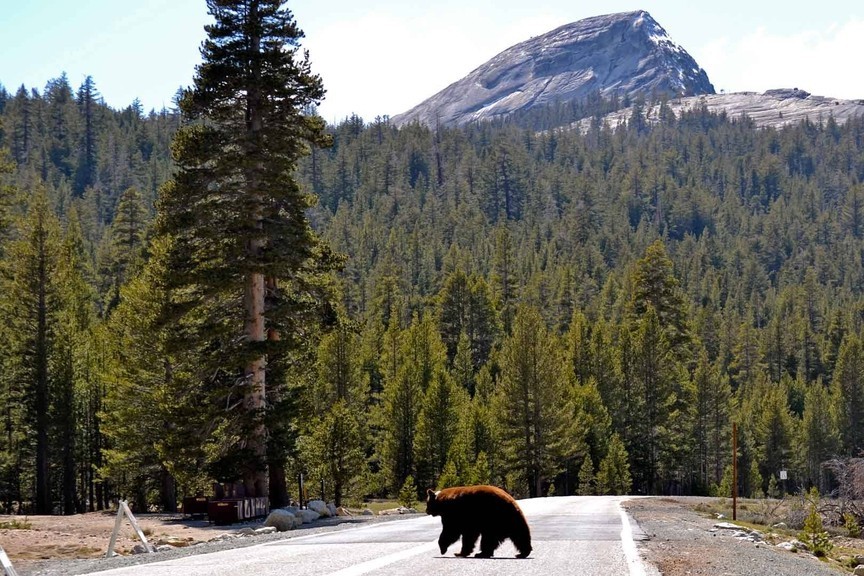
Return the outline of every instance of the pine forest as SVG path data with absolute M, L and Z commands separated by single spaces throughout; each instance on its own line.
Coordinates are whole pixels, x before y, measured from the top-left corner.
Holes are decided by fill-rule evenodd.
M 601 115 L 626 103 L 601 99 L 552 105 L 500 121 L 453 127 L 395 126 L 386 118 L 351 117 L 329 126 L 314 112 L 326 91 L 300 46 L 301 30 L 279 3 L 262 0 L 256 26 L 240 28 L 231 9 L 217 8 L 193 86 L 178 91 L 173 108 L 145 111 L 137 101 L 122 109 L 107 106 L 90 76 L 76 88 L 63 73 L 42 87 L 0 88 L 0 407 L 0 506 L 6 512 L 70 514 L 103 509 L 120 496 L 145 509 L 175 510 L 182 496 L 211 492 L 213 483 L 240 483 L 279 506 L 296 497 L 298 473 L 339 504 L 458 484 L 495 483 L 521 498 L 557 494 L 732 494 L 732 425 L 738 424 L 738 494 L 755 497 L 837 486 L 826 462 L 859 456 L 864 448 L 864 117 L 839 124 L 829 117 L 774 129 L 700 109 L 675 116 L 661 101 L 660 121 L 648 122 L 643 111 L 654 101 L 636 101 L 629 122 L 613 131 Z

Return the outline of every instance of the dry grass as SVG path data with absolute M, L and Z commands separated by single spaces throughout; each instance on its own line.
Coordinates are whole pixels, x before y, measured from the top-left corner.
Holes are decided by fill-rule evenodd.
M 400 507 L 401 505 L 398 501 L 387 499 L 373 499 L 375 500 L 365 501 L 360 508 L 352 506 L 348 508 L 353 512 L 367 508 L 371 510 L 377 515 L 381 510 L 388 510 Z M 417 512 L 424 513 L 426 506 L 425 502 L 416 502 L 414 508 Z
M 32 526 L 30 522 L 29 523 L 26 517 L 21 520 L 15 519 L 0 522 L 0 530 L 29 530 Z

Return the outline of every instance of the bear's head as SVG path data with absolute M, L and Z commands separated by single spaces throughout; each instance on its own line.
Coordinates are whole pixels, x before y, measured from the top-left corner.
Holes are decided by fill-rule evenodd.
M 427 489 L 426 512 L 429 515 L 435 516 L 440 515 L 440 507 L 437 498 L 438 493 L 431 489 Z

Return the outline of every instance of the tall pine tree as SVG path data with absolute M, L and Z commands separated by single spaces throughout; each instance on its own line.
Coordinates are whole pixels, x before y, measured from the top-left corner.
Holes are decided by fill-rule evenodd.
M 268 358 L 288 358 L 284 351 L 299 342 L 299 333 L 323 297 L 312 289 L 316 275 L 331 261 L 312 231 L 304 213 L 313 201 L 299 186 L 293 174 L 298 159 L 309 152 L 309 147 L 328 145 L 321 118 L 304 113 L 323 98 L 324 92 L 320 77 L 312 73 L 308 53 L 301 53 L 299 43 L 304 35 L 280 0 L 207 0 L 208 9 L 215 22 L 205 28 L 208 36 L 201 48 L 203 63 L 198 66 L 193 87 L 185 92 L 179 104 L 187 122 L 175 138 L 174 155 L 178 170 L 174 179 L 163 190 L 159 202 L 158 232 L 174 238 L 173 282 L 188 298 L 179 309 L 207 311 L 211 317 L 203 322 L 198 341 L 217 341 L 219 350 L 213 356 L 227 400 L 236 385 L 241 391 L 244 401 L 234 406 L 234 413 L 226 416 L 238 426 L 231 435 L 235 450 L 231 457 L 248 494 L 268 495 L 267 424 L 268 395 L 278 393 L 279 382 L 268 382 Z

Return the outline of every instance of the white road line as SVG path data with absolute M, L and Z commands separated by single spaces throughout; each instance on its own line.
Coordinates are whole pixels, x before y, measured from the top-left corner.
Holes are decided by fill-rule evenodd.
M 623 551 L 628 564 L 630 576 L 650 576 L 639 555 L 634 541 L 632 537 L 632 531 L 627 514 L 620 506 L 619 501 L 619 511 L 622 523 L 621 539 Z M 652 569 L 649 573 L 652 575 L 656 574 L 656 571 Z
M 437 550 L 437 543 L 433 542 L 417 546 L 413 546 L 405 550 L 377 558 L 336 571 L 329 574 L 326 576 L 359 576 L 381 568 L 390 564 L 401 561 L 424 552 Z

